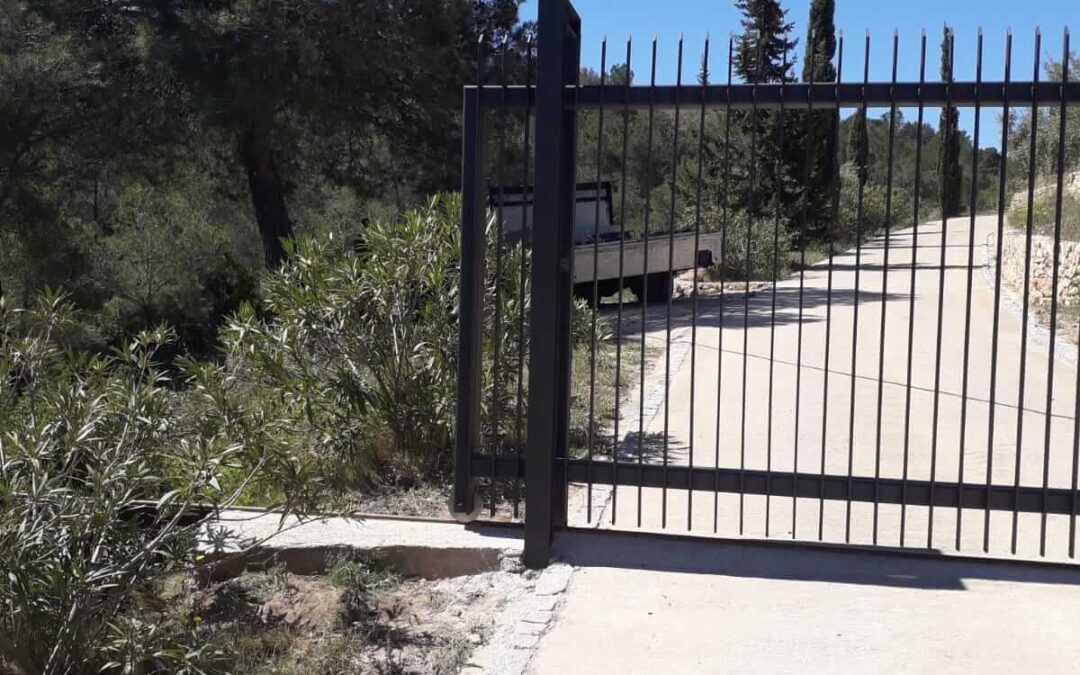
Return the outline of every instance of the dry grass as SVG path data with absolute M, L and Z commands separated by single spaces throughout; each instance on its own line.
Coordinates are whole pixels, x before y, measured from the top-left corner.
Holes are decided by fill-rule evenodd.
M 395 486 L 383 486 L 372 492 L 360 494 L 354 500 L 354 509 L 360 513 L 440 518 L 447 517 L 447 497 L 450 489 L 450 485 L 434 484 L 423 484 L 409 487 Z
M 590 441 L 590 396 L 592 396 L 593 450 L 594 455 L 610 455 L 612 448 L 611 430 L 615 413 L 616 373 L 617 352 L 613 335 L 606 335 L 598 339 L 595 360 L 595 386 L 590 392 L 590 380 L 592 376 L 592 355 L 588 349 L 580 349 L 575 353 L 572 366 L 570 439 L 572 457 L 583 457 L 587 455 Z M 623 338 L 619 360 L 622 373 L 620 380 L 620 402 L 624 405 L 640 371 L 656 353 L 655 349 L 647 348 L 643 358 L 639 341 Z
M 483 593 L 465 592 L 467 578 L 432 581 L 404 579 L 376 565 L 357 560 L 342 559 L 322 576 L 297 576 L 279 568 L 259 573 L 249 573 L 198 591 L 178 587 L 180 595 L 168 599 L 193 614 L 197 630 L 204 637 L 212 671 L 280 675 L 320 675 L 327 673 L 387 675 L 403 673 L 446 674 L 457 673 L 480 638 L 465 625 L 470 619 L 470 605 L 483 602 Z

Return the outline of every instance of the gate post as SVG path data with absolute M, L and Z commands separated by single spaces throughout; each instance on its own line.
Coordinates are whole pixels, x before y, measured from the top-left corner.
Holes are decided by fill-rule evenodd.
M 472 478 L 472 456 L 479 448 L 483 365 L 482 360 L 483 298 L 485 267 L 485 210 L 483 182 L 483 115 L 479 103 L 479 87 L 465 87 L 463 113 L 462 189 L 461 202 L 461 272 L 459 282 L 459 333 L 453 487 L 451 511 L 456 518 L 467 520 L 475 516 L 475 491 Z
M 540 0 L 538 13 L 536 109 L 536 145 L 533 200 L 532 273 L 527 444 L 526 449 L 526 497 L 524 565 L 532 569 L 545 567 L 550 560 L 553 528 L 566 525 L 566 486 L 563 473 L 555 470 L 567 456 L 571 354 L 571 326 L 576 165 L 576 110 L 568 105 L 567 86 L 577 84 L 580 56 L 580 20 L 569 0 Z

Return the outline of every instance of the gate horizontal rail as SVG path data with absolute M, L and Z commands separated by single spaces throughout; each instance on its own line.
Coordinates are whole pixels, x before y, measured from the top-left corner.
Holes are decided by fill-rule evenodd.
M 676 106 L 745 109 L 757 106 L 763 110 L 781 105 L 794 106 L 812 100 L 815 111 L 840 107 L 856 108 L 865 105 L 871 108 L 938 106 L 966 107 L 1003 105 L 1052 105 L 1060 103 L 1063 96 L 1069 100 L 1080 100 L 1080 82 L 982 81 L 956 81 L 951 83 L 929 82 L 810 84 L 805 83 L 716 85 L 602 86 L 595 85 L 569 86 L 565 89 L 566 106 L 571 109 L 587 109 L 605 106 L 617 111 L 623 107 L 664 109 Z M 479 105 L 491 109 L 528 107 L 535 104 L 535 88 L 522 86 L 487 86 L 465 88 L 479 91 Z

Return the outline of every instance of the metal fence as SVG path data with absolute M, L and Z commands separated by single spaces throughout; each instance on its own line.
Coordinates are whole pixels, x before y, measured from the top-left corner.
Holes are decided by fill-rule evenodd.
M 1041 36 L 1036 35 L 1032 79 L 1013 80 L 1011 35 L 1005 45 L 1003 79 L 984 78 L 982 33 L 978 38 L 974 80 L 953 78 L 950 35 L 947 77 L 928 82 L 925 33 L 920 41 L 918 82 L 897 81 L 900 38 L 891 38 L 891 79 L 870 81 L 870 36 L 865 37 L 861 79 L 844 82 L 843 38 L 838 42 L 837 82 L 733 83 L 729 40 L 726 84 L 684 84 L 683 42 L 679 41 L 677 84 L 656 84 L 657 43 L 651 43 L 649 86 L 609 81 L 606 41 L 597 84 L 580 84 L 580 20 L 567 1 L 540 1 L 537 43 L 482 58 L 479 84 L 465 89 L 459 370 L 453 507 L 457 513 L 520 516 L 523 487 L 527 565 L 546 565 L 554 529 L 579 525 L 951 550 L 994 555 L 1075 559 L 1077 539 L 1080 387 L 1072 288 L 1080 292 L 1080 245 L 1063 236 L 1067 167 L 1069 105 L 1080 101 L 1080 83 L 1069 81 L 1069 34 L 1064 34 L 1061 81 L 1040 81 Z M 797 120 L 834 110 L 828 147 L 839 167 L 841 109 L 853 109 L 865 135 L 871 108 L 884 110 L 883 227 L 873 232 L 867 222 L 872 190 L 861 175 L 828 196 L 837 215 L 841 193 L 854 200 L 853 233 L 829 224 L 816 240 L 805 229 L 817 216 L 807 168 L 791 209 L 754 201 L 764 177 L 781 173 L 757 160 L 763 144 L 812 153 Z M 972 111 L 962 215 L 926 218 L 927 112 Z M 901 206 L 893 169 L 908 151 L 914 152 L 914 182 Z M 632 159 L 631 112 L 647 119 L 643 171 Z M 1010 157 L 1016 110 L 1026 111 L 1028 158 Z M 634 193 L 628 172 L 649 173 L 662 163 L 669 173 L 653 190 Z M 948 214 L 958 188 L 943 179 L 934 191 L 939 213 Z M 997 142 L 1000 153 L 996 175 L 980 177 L 982 149 Z M 1008 223 L 1010 185 L 1020 184 L 1022 222 Z M 915 111 L 914 138 L 898 137 L 904 108 Z M 743 161 L 734 168 L 732 126 L 742 125 Z M 1037 149 L 1050 142 L 1055 166 L 1037 171 Z M 661 115 L 675 135 L 664 148 L 653 132 Z M 988 135 L 982 118 L 997 112 L 1006 122 Z M 720 195 L 702 195 L 711 169 Z M 1039 119 L 1054 121 L 1049 142 Z M 980 189 L 993 195 L 989 206 L 979 203 Z M 953 142 L 945 125 L 935 142 Z M 754 255 L 767 262 L 755 279 Z M 586 115 L 591 138 L 578 139 Z M 708 74 L 709 42 L 700 62 Z

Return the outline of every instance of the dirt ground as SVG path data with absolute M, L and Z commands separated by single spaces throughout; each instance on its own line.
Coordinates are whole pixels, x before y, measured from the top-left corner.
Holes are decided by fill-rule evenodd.
M 188 606 L 199 628 L 211 637 L 210 643 L 230 662 L 225 669 L 232 672 L 297 674 L 334 673 L 393 674 L 457 674 L 475 648 L 490 640 L 499 610 L 529 582 L 519 573 L 504 571 L 440 580 L 405 579 L 366 565 L 345 562 L 318 576 L 299 576 L 277 569 L 247 574 L 203 589 L 190 596 Z

